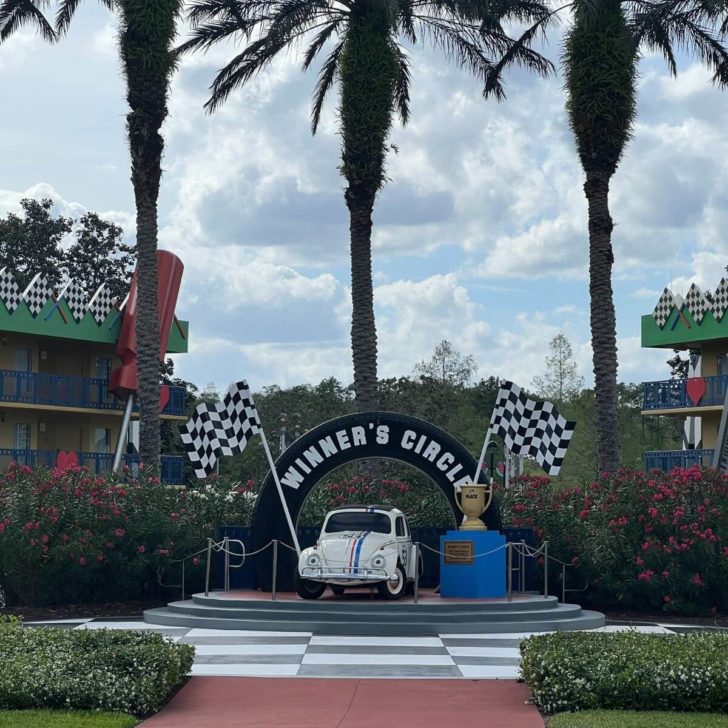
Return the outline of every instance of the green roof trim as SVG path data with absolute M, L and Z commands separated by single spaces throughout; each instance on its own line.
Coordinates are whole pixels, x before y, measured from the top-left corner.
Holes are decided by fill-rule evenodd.
M 721 321 L 716 321 L 711 310 L 705 313 L 700 324 L 696 323 L 687 307 L 683 307 L 681 317 L 676 307 L 672 310 L 664 326 L 660 328 L 651 313 L 641 317 L 641 346 L 648 348 L 665 348 L 688 349 L 701 342 L 728 339 L 728 314 L 724 314 Z
M 0 300 L 0 331 L 12 332 L 30 335 L 63 338 L 79 341 L 114 345 L 118 341 L 123 315 L 116 309 L 112 310 L 101 324 L 97 324 L 92 313 L 88 310 L 80 321 L 76 322 L 65 300 L 61 298 L 57 303 L 50 299 L 36 317 L 32 315 L 25 301 L 21 301 L 14 312 L 10 313 Z M 173 320 L 168 345 L 168 353 L 184 353 L 188 352 L 189 322 L 179 321 L 179 327 Z

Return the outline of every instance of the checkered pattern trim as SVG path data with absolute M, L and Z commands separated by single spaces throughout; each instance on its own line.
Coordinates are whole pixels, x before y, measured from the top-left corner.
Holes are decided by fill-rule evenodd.
M 9 313 L 13 313 L 17 308 L 22 299 L 19 287 L 11 271 L 4 267 L 0 272 L 0 298 L 5 306 Z
M 96 322 L 100 325 L 106 318 L 114 306 L 116 300 L 111 293 L 106 287 L 106 283 L 102 283 L 88 304 L 88 308 L 92 313 Z
M 53 294 L 53 290 L 43 274 L 38 272 L 31 282 L 22 294 L 22 298 L 26 303 L 30 312 L 34 317 L 38 315 Z
M 714 293 L 712 307 L 712 312 L 716 321 L 720 321 L 728 307 L 728 283 L 725 278 L 722 278 Z
M 180 427 L 181 440 L 195 469 L 195 473 L 198 478 L 204 478 L 212 471 L 219 457 L 224 456 L 231 456 L 242 452 L 250 438 L 262 431 L 258 414 L 246 381 L 241 381 L 230 386 L 222 402 L 213 404 L 202 403 L 198 405 L 192 417 L 185 425 Z
M 653 312 L 653 317 L 660 328 L 663 328 L 669 317 L 676 302 L 672 292 L 667 288 L 665 288 Z
M 66 286 L 59 297 L 65 300 L 75 320 L 79 323 L 83 318 L 87 310 L 87 304 L 85 294 L 81 283 L 76 280 L 71 280 Z
M 564 419 L 552 403 L 544 401 L 532 400 L 523 395 L 521 389 L 512 382 L 505 381 L 502 385 L 497 398 L 491 419 L 492 431 L 502 437 L 508 450 L 515 454 L 525 456 L 535 460 L 550 476 L 558 474 L 577 423 Z
M 684 300 L 684 303 L 688 309 L 696 323 L 700 324 L 706 312 L 711 309 L 711 305 L 705 297 L 700 288 L 693 282 Z

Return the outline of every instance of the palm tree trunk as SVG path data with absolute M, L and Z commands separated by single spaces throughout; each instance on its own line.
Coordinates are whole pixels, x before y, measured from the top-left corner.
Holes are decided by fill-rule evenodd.
M 371 248 L 372 216 L 374 196 L 368 198 L 347 198 L 350 214 L 350 239 L 352 314 L 351 336 L 356 404 L 358 411 L 369 411 L 377 409 L 377 339 L 373 305 L 373 292 Z
M 361 4 L 352 13 L 340 68 L 341 99 L 342 173 L 348 182 L 345 197 L 350 216 L 350 244 L 352 284 L 352 316 L 351 341 L 354 372 L 355 403 L 358 411 L 369 411 L 377 408 L 377 340 L 373 304 L 372 260 L 371 251 L 372 213 L 376 196 L 385 179 L 386 143 L 391 127 L 398 67 L 385 5 Z
M 614 260 L 611 242 L 613 225 L 608 206 L 608 199 L 610 176 L 604 173 L 588 171 L 584 189 L 588 204 L 589 227 L 590 291 L 590 316 L 595 384 L 597 427 L 597 461 L 599 472 L 614 472 L 619 465 L 616 328 L 611 275 Z
M 121 17 L 120 50 L 127 82 L 127 99 L 130 109 L 127 120 L 132 176 L 137 212 L 138 295 L 136 324 L 138 381 L 138 394 L 140 402 L 140 460 L 152 475 L 158 475 L 160 468 L 160 429 L 159 406 L 160 384 L 160 344 L 158 310 L 157 251 L 157 205 L 161 175 L 161 162 L 164 145 L 160 130 L 167 115 L 167 96 L 170 76 L 175 65 L 171 50 L 175 35 L 176 22 L 181 4 L 180 0 L 118 0 Z

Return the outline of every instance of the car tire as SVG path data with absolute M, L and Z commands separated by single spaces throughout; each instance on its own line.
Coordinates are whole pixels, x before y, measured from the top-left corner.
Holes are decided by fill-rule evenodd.
M 397 582 L 392 582 L 388 580 L 378 583 L 377 586 L 380 596 L 388 600 L 394 600 L 398 599 L 405 594 L 406 588 L 406 576 L 401 563 L 398 563 L 395 570 L 399 578 Z
M 331 589 L 333 594 L 337 596 L 340 596 L 344 594 L 345 590 L 345 588 L 341 586 L 332 586 Z
M 299 577 L 297 570 L 295 576 L 296 591 L 301 598 L 309 600 L 317 599 L 322 595 L 326 588 L 326 584 L 306 579 Z

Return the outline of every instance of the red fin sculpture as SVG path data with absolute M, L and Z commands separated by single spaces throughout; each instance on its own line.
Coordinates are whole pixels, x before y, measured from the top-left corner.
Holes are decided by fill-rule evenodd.
M 137 275 L 135 271 L 132 281 L 117 346 L 117 353 L 121 360 L 121 365 L 110 374 L 109 391 L 124 399 L 136 391 L 138 387 L 136 329 L 137 297 Z M 163 360 L 167 350 L 170 331 L 173 321 L 184 266 L 178 257 L 167 251 L 157 251 L 158 271 L 158 307 L 160 342 L 159 360 Z M 169 399 L 169 389 L 163 385 L 160 395 L 160 410 L 165 407 Z

